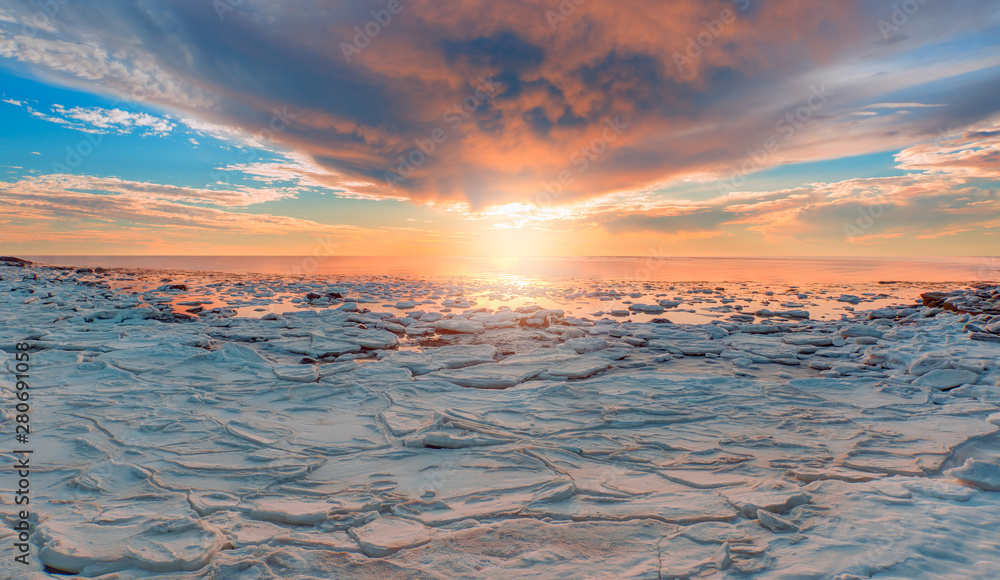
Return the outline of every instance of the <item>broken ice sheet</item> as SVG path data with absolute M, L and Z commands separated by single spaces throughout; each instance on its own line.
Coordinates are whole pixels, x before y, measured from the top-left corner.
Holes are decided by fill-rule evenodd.
M 26 332 L 45 385 L 45 410 L 32 418 L 38 463 L 32 481 L 39 520 L 33 550 L 52 569 L 131 578 L 329 577 L 350 571 L 357 577 L 567 577 L 585 569 L 596 577 L 695 577 L 864 575 L 887 570 L 899 577 L 981 575 L 997 549 L 983 533 L 1000 517 L 990 445 L 1000 416 L 995 343 L 970 339 L 960 315 L 907 306 L 869 318 L 862 309 L 845 322 L 768 316 L 679 324 L 616 321 L 550 308 L 477 307 L 443 283 L 427 282 L 418 293 L 402 281 L 340 281 L 338 300 L 370 296 L 374 301 L 306 305 L 263 319 L 208 312 L 180 320 L 125 297 L 40 268 L 34 280 L 5 269 L 0 274 L 16 291 L 2 295 L 3 336 L 13 341 Z M 301 296 L 323 289 L 301 280 L 269 281 L 275 293 Z M 0 382 L 4 403 L 14 400 L 9 364 Z M 24 302 L 28 290 L 52 291 L 60 299 Z M 80 316 L 83 303 L 110 316 Z M 825 301 L 851 292 L 830 290 Z M 447 313 L 441 297 L 455 295 Z M 901 532 L 889 522 L 911 522 Z

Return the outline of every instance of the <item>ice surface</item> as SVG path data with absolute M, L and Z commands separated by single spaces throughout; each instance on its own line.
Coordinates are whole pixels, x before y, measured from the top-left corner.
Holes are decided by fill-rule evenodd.
M 42 568 L 104 579 L 287 578 L 989 578 L 999 566 L 1000 476 L 994 444 L 1000 425 L 1000 366 L 996 342 L 969 339 L 996 326 L 992 314 L 960 315 L 931 305 L 891 305 L 862 286 L 773 290 L 771 309 L 738 308 L 743 286 L 720 290 L 680 284 L 667 288 L 574 282 L 537 292 L 542 298 L 584 296 L 619 307 L 630 297 L 638 303 L 614 321 L 552 303 L 531 306 L 512 299 L 518 289 L 501 283 L 397 280 L 381 277 L 336 280 L 170 277 L 161 272 L 81 272 L 32 267 L 0 267 L 0 347 L 29 342 L 34 381 L 32 503 L 38 526 L 31 540 L 34 565 L 22 578 L 50 577 Z M 8 356 L 0 380 L 3 435 L 13 437 L 14 367 Z M 856 307 L 841 320 L 821 319 L 834 303 Z M 672 323 L 629 320 L 669 307 Z M 258 301 L 238 313 L 218 296 Z M 282 306 L 273 316 L 252 310 Z M 9 513 L 12 494 L 0 494 Z

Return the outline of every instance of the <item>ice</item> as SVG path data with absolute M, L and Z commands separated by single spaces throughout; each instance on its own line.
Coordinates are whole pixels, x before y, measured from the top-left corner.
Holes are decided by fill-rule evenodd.
M 475 334 L 485 332 L 485 327 L 482 323 L 462 318 L 452 318 L 438 321 L 435 326 L 435 331 L 441 334 Z
M 554 377 L 564 377 L 570 379 L 579 379 L 591 376 L 612 366 L 611 362 L 602 358 L 592 357 L 580 357 L 553 367 L 548 370 L 548 375 Z
M 583 354 L 595 352 L 609 347 L 610 346 L 606 340 L 599 338 L 574 338 L 565 341 L 562 346 L 579 354 Z
M 496 364 L 483 364 L 471 368 L 455 370 L 446 370 L 429 374 L 428 378 L 445 380 L 460 386 L 482 389 L 506 389 L 522 383 L 540 374 L 544 369 L 536 365 Z
M 780 533 L 783 532 L 800 532 L 799 528 L 793 523 L 769 511 L 762 509 L 758 509 L 756 513 L 759 523 L 764 527 L 774 532 Z
M 1000 517 L 996 440 L 1000 425 L 1000 376 L 995 343 L 969 338 L 995 325 L 993 314 L 960 315 L 936 306 L 892 305 L 872 293 L 904 288 L 731 286 L 725 291 L 694 284 L 582 283 L 532 287 L 489 281 L 400 280 L 386 277 L 328 279 L 172 276 L 141 272 L 67 273 L 32 265 L 0 267 L 0 348 L 27 340 L 42 395 L 32 420 L 32 443 L 38 451 L 31 479 L 38 529 L 30 544 L 37 561 L 24 578 L 63 572 L 110 579 L 443 578 L 893 578 L 992 577 L 1000 544 L 991 533 Z M 8 356 L 0 380 L 0 428 L 11 437 L 14 365 Z M 626 318 L 604 319 L 569 304 L 572 295 L 623 310 Z M 624 304 L 630 298 L 672 309 L 672 324 Z M 843 321 L 801 316 L 801 300 L 817 316 L 846 312 Z M 255 303 L 240 307 L 206 298 L 210 293 Z M 835 300 L 844 293 L 858 299 L 856 315 Z M 188 317 L 179 302 L 197 303 L 206 310 Z M 946 296 L 971 307 L 970 290 Z M 700 310 L 679 312 L 677 295 Z M 763 312 L 762 296 L 782 306 Z M 151 293 L 167 283 L 189 288 Z M 0 459 L 12 466 L 14 455 L 0 449 Z
M 316 365 L 277 365 L 273 367 L 275 375 L 280 379 L 288 381 L 308 383 L 317 381 L 319 377 L 318 369 Z
M 353 528 L 347 533 L 358 542 L 364 554 L 371 557 L 381 557 L 391 555 L 405 548 L 412 548 L 429 542 L 435 535 L 435 530 L 410 520 L 390 516 L 378 519 L 368 524 L 358 528 Z
M 72 574 L 100 575 L 131 568 L 157 573 L 199 570 L 224 546 L 224 536 L 212 526 L 189 517 L 169 518 L 137 514 L 123 519 L 102 519 L 90 522 L 47 521 L 38 527 L 39 541 L 42 546 L 38 556 L 46 566 Z
M 976 382 L 978 375 L 972 371 L 959 369 L 936 369 L 927 372 L 914 381 L 913 384 L 919 386 L 925 386 L 940 390 L 956 387 L 967 383 L 971 384 Z
M 1000 464 L 988 461 L 977 460 L 973 458 L 969 458 L 962 466 L 947 471 L 946 473 L 967 484 L 986 491 L 996 492 L 1000 491 Z

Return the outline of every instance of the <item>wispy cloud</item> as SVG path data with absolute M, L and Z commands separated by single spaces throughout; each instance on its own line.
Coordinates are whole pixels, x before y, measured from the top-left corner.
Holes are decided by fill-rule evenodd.
M 0 194 L 19 196 L 37 194 L 52 195 L 60 193 L 85 193 L 120 199 L 132 199 L 140 201 L 160 201 L 228 207 L 243 207 L 293 197 L 298 193 L 298 189 L 277 187 L 259 188 L 236 185 L 218 189 L 194 188 L 125 180 L 114 177 L 102 177 L 84 175 L 50 174 L 28 177 L 14 183 L 0 183 Z
M 21 220 L 64 220 L 102 224 L 128 223 L 151 227 L 172 227 L 196 230 L 267 234 L 298 234 L 343 233 L 359 229 L 348 225 L 328 225 L 308 220 L 276 215 L 242 213 L 216 207 L 191 205 L 197 203 L 227 206 L 247 206 L 247 192 L 232 191 L 220 192 L 125 181 L 112 178 L 89 178 L 77 176 L 48 176 L 14 183 L 0 183 L 0 197 L 8 209 L 4 219 L 9 222 Z M 260 196 L 253 201 L 264 201 Z M 273 199 L 273 194 L 263 194 Z
M 116 108 L 108 109 L 97 107 L 77 107 L 67 108 L 59 104 L 54 104 L 49 109 L 49 113 L 45 113 L 29 106 L 25 108 L 33 117 L 79 131 L 95 134 L 130 134 L 134 132 L 144 136 L 154 135 L 159 136 L 169 135 L 177 125 L 169 119 L 141 112 L 131 112 Z M 21 101 L 5 100 L 5 102 L 21 106 Z

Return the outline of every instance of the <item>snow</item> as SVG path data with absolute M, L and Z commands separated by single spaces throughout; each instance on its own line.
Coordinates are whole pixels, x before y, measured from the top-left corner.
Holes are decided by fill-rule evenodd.
M 329 280 L 218 277 L 112 270 L 101 273 L 0 266 L 0 347 L 10 354 L 16 342 L 30 343 L 33 384 L 32 565 L 20 578 L 48 578 L 42 568 L 116 580 L 222 578 L 856 578 L 989 577 L 997 568 L 1000 543 L 992 532 L 1000 516 L 1000 364 L 996 342 L 970 339 L 995 325 L 996 313 L 961 314 L 911 302 L 893 306 L 859 286 L 767 291 L 783 310 L 735 309 L 745 292 L 672 283 L 673 288 L 582 282 L 546 287 L 551 297 L 581 296 L 618 306 L 631 297 L 669 306 L 674 323 L 639 321 L 639 307 L 614 320 L 556 303 L 525 305 L 501 283 L 359 278 Z M 0 432 L 12 438 L 15 369 L 8 355 L 0 381 Z M 822 318 L 845 302 L 858 309 L 830 320 Z M 194 315 L 179 314 L 196 301 L 206 309 Z M 879 285 L 878 292 L 913 292 Z M 12 494 L 0 495 L 9 511 Z M 0 537 L 13 541 L 9 525 Z

